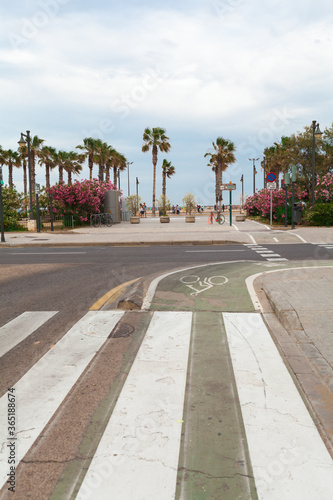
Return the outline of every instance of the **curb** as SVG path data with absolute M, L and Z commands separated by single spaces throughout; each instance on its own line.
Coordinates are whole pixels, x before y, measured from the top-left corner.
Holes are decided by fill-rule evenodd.
M 21 248 L 58 247 L 98 247 L 102 246 L 119 247 L 133 247 L 156 246 L 187 246 L 222 245 L 227 245 L 232 244 L 243 245 L 244 242 L 228 240 L 209 240 L 203 241 L 195 240 L 197 241 L 189 240 L 190 241 L 183 240 L 179 241 L 160 241 L 116 242 L 83 242 L 79 243 L 75 242 L 67 243 L 30 243 L 12 244 L 6 243 L 1 245 L 0 248 Z

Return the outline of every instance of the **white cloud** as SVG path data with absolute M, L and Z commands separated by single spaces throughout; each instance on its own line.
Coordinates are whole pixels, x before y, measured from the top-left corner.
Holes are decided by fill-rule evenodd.
M 187 2 L 164 2 L 157 7 L 152 2 L 126 1 L 121 4 L 99 0 L 93 4 L 74 0 L 62 0 L 52 16 L 50 5 L 61 0 L 49 0 L 49 17 L 36 13 L 43 9 L 41 1 L 24 2 L 21 12 L 12 3 L 1 11 L 0 53 L 2 99 L 1 106 L 2 116 L 9 116 L 0 143 L 3 147 L 14 148 L 21 128 L 30 128 L 57 147 L 71 149 L 86 135 L 97 135 L 120 148 L 150 177 L 150 162 L 140 153 L 143 126 L 166 126 L 169 135 L 177 138 L 179 145 L 174 150 L 173 163 L 180 163 L 185 171 L 196 168 L 200 179 L 204 154 L 210 146 L 210 140 L 222 134 L 239 145 L 238 161 L 248 168 L 247 151 L 253 150 L 256 157 L 268 145 L 284 135 L 295 132 L 315 119 L 325 126 L 331 124 L 332 52 L 332 13 L 328 0 L 283 2 L 275 0 L 265 4 L 258 0 L 226 0 Z M 17 47 L 10 42 L 13 32 L 26 40 Z M 175 176 L 171 183 L 176 196 L 183 188 Z M 198 186 L 206 181 L 189 176 Z

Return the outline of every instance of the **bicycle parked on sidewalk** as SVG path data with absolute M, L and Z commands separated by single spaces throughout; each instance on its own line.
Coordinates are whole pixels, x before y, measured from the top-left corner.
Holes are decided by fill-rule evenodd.
M 213 224 L 214 219 L 217 223 L 221 224 L 224 224 L 225 220 L 224 214 L 223 216 L 220 212 L 221 211 L 216 211 L 215 213 L 212 211 L 209 216 L 208 219 L 208 224 Z M 216 216 L 215 214 L 216 212 Z
M 110 213 L 103 213 L 101 214 L 92 214 L 90 218 L 90 225 L 94 227 L 95 228 L 99 227 L 102 225 L 109 227 L 111 227 L 113 223 L 113 220 Z

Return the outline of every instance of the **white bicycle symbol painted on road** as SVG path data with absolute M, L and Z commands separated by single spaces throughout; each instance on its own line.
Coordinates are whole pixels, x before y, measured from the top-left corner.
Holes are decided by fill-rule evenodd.
M 215 286 L 220 286 L 226 284 L 229 280 L 224 276 L 219 276 L 205 277 L 202 281 L 199 276 L 191 275 L 180 278 L 181 283 L 185 284 L 189 289 L 195 290 L 190 295 L 195 296 Z M 192 285 L 197 285 L 195 286 Z

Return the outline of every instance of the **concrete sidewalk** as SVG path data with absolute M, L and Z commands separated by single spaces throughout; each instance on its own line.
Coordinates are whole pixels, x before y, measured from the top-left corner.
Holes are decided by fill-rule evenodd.
M 263 315 L 269 327 L 274 340 L 301 391 L 304 395 L 317 426 L 328 449 L 333 457 L 333 265 L 326 261 L 323 267 L 311 268 L 288 269 L 262 275 L 255 280 L 254 285 L 263 307 Z
M 127 222 L 122 222 L 111 227 L 92 228 L 88 227 L 76 228 L 72 230 L 44 231 L 40 233 L 26 232 L 11 232 L 5 233 L 5 242 L 0 244 L 0 248 L 10 246 L 128 246 L 182 244 L 203 245 L 237 243 L 235 244 L 254 243 L 266 244 L 273 243 L 333 243 L 333 228 L 298 227 L 291 231 L 290 225 L 287 229 L 282 227 L 277 229 L 252 221 L 236 222 L 234 216 L 231 224 L 227 213 L 225 224 L 221 225 L 214 223 L 209 226 L 207 215 L 197 215 L 195 223 L 186 223 L 183 215 L 170 217 L 170 223 L 161 223 L 159 217 L 153 218 L 141 218 L 139 224 L 131 224 Z

